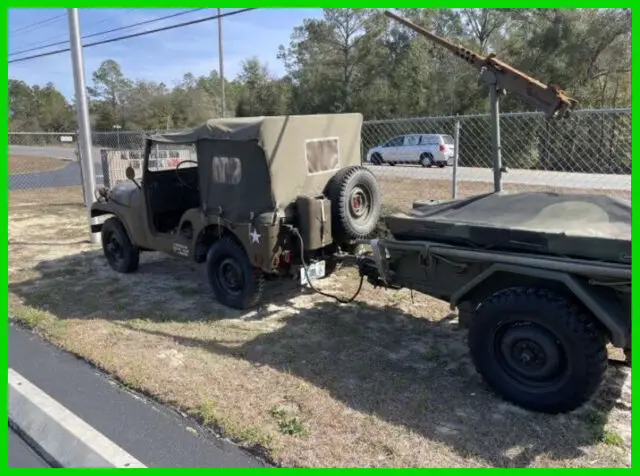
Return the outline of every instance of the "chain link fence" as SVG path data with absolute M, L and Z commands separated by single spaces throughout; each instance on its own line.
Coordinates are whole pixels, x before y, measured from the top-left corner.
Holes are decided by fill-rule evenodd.
M 38 189 L 75 186 L 80 172 L 78 163 L 77 146 L 77 134 L 73 132 L 50 133 L 44 132 L 8 132 L 9 144 L 8 167 L 9 173 L 9 189 L 13 191 L 22 190 L 22 195 L 37 194 Z
M 630 197 L 631 179 L 631 109 L 610 109 L 576 111 L 567 119 L 548 119 L 540 113 L 506 113 L 501 115 L 502 162 L 508 171 L 502 175 L 505 189 L 523 188 L 527 189 L 572 188 Z M 445 167 L 419 167 L 421 134 L 445 135 L 447 145 L 458 142 L 455 178 L 461 184 L 473 182 L 484 187 L 489 191 L 493 189 L 491 126 L 489 114 L 445 117 L 430 117 L 366 121 L 362 130 L 362 158 L 367 161 L 375 147 L 383 159 L 383 165 L 371 167 L 379 177 L 397 177 L 430 180 L 453 181 L 453 156 L 448 156 Z M 76 133 L 43 133 L 9 132 L 9 158 L 10 190 L 32 190 L 35 195 L 40 188 L 82 186 L 82 177 L 79 165 Z M 131 164 L 139 176 L 144 152 L 144 131 L 93 132 L 92 136 L 94 167 L 97 183 L 112 186 L 124 179 L 126 167 Z M 173 168 L 179 161 L 196 159 L 192 148 L 160 146 L 152 152 L 152 167 Z M 397 164 L 394 168 L 386 165 L 391 162 Z
M 508 170 L 503 175 L 504 186 L 517 185 L 536 188 L 569 188 L 586 189 L 618 195 L 629 195 L 631 187 L 631 109 L 610 109 L 606 110 L 581 110 L 564 119 L 547 119 L 542 113 L 509 113 L 500 115 L 502 164 Z M 459 168 L 456 175 L 458 181 L 493 182 L 493 159 L 490 115 L 443 116 L 373 121 L 364 122 L 362 136 L 362 155 L 365 160 L 370 159 L 373 152 L 378 152 L 377 159 L 383 158 L 383 164 L 396 164 L 378 173 L 385 175 L 451 180 L 453 174 L 445 170 L 428 170 L 407 172 L 405 166 L 412 162 L 417 165 L 424 154 L 432 151 L 428 144 L 421 148 L 422 134 L 450 136 L 443 143 L 456 137 L 456 123 L 459 127 L 457 164 Z

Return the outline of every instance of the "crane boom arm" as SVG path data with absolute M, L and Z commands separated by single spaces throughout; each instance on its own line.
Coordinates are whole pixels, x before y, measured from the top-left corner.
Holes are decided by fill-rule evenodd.
M 514 93 L 533 106 L 541 110 L 549 117 L 563 117 L 578 103 L 555 85 L 546 85 L 498 59 L 493 55 L 482 56 L 460 45 L 455 44 L 388 10 L 384 10 L 385 15 L 399 22 L 435 43 L 445 48 L 484 74 L 489 70 L 492 74 L 491 82 L 495 83 L 496 88 Z

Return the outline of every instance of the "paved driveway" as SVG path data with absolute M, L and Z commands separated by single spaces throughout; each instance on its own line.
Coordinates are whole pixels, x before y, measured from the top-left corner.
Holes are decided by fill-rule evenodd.
M 589 174 L 579 173 L 521 170 L 515 169 L 502 176 L 505 184 L 514 184 L 591 189 L 631 190 L 631 175 Z M 60 170 L 43 173 L 25 174 L 18 176 L 13 175 L 10 179 L 10 189 L 34 188 L 64 186 L 81 184 L 78 164 L 74 163 Z M 452 180 L 452 168 L 423 168 L 415 166 L 369 166 L 377 175 L 387 177 L 410 178 L 416 178 L 428 180 Z M 75 149 L 71 148 L 51 146 L 41 147 L 12 145 L 9 149 L 10 153 L 25 155 L 43 156 L 75 160 Z M 460 167 L 458 171 L 458 180 L 462 181 L 493 182 L 493 171 L 488 168 Z M 96 171 L 101 171 L 100 156 L 100 149 L 94 147 L 93 151 L 94 167 Z M 102 176 L 97 176 L 98 181 L 102 181 Z

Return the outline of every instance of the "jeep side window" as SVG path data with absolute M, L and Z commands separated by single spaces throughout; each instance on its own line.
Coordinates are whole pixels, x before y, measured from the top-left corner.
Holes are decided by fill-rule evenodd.
M 320 173 L 338 169 L 340 164 L 339 151 L 339 139 L 334 137 L 311 139 L 305 141 L 305 151 L 307 170 L 308 174 Z
M 151 173 L 175 169 L 180 162 L 187 160 L 196 160 L 195 145 L 187 144 L 177 146 L 173 145 L 168 146 L 155 144 L 150 152 L 149 160 L 147 168 Z M 197 167 L 197 164 L 189 162 L 181 165 L 181 169 Z
M 214 156 L 212 159 L 212 176 L 213 182 L 232 185 L 236 185 L 240 183 L 242 175 L 241 161 L 236 157 L 232 157 Z

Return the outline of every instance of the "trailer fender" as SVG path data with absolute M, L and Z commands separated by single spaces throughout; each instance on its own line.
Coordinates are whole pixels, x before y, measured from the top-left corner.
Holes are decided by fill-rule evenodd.
M 450 303 L 452 310 L 466 301 L 484 298 L 487 292 L 491 293 L 498 290 L 491 281 L 498 274 L 505 274 L 526 279 L 545 280 L 563 285 L 585 308 L 589 310 L 607 331 L 612 344 L 619 348 L 630 348 L 630 320 L 612 300 L 603 292 L 594 287 L 590 287 L 578 278 L 567 273 L 507 264 L 494 264 L 463 286 L 451 296 Z M 509 286 L 518 285 L 518 280 L 514 279 Z

